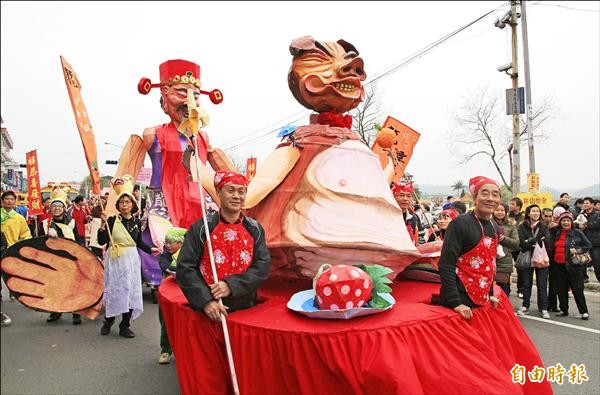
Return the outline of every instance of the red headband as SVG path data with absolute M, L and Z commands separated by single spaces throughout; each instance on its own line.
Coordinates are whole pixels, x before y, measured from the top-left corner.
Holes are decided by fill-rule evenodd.
M 238 173 L 231 171 L 219 170 L 221 171 L 216 172 L 214 179 L 214 185 L 217 190 L 222 188 L 229 184 L 233 184 L 247 186 L 248 184 L 247 178 Z
M 482 176 L 478 176 L 471 178 L 469 181 L 469 190 L 470 192 L 473 197 L 477 195 L 477 193 L 482 186 L 486 184 L 491 184 L 496 185 L 500 190 L 500 187 L 498 183 L 494 180 L 493 179 Z
M 440 214 L 440 217 L 443 216 L 447 215 L 448 216 L 453 220 L 457 218 L 458 216 L 458 214 L 456 210 L 452 209 L 445 209 L 447 210 L 443 210 Z
M 392 187 L 392 191 L 393 195 L 395 195 L 399 193 L 414 193 L 414 189 L 413 184 L 409 182 L 410 183 L 399 182 L 401 183 L 394 183 Z

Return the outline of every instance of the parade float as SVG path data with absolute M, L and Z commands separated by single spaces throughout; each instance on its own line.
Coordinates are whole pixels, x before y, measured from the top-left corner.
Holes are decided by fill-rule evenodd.
M 263 225 L 272 259 L 270 276 L 259 292 L 260 303 L 255 307 L 230 314 L 227 319 L 228 334 L 224 334 L 220 323 L 209 321 L 204 314 L 192 310 L 174 278 L 167 278 L 159 289 L 159 301 L 177 364 L 180 389 L 185 394 L 210 393 L 275 394 L 349 393 L 360 394 L 474 394 L 552 393 L 549 382 L 515 382 L 510 370 L 518 364 L 529 370 L 544 365 L 533 343 L 514 315 L 510 302 L 497 286 L 493 289 L 501 301 L 497 309 L 488 304 L 475 309 L 474 318 L 468 322 L 451 309 L 432 304 L 432 296 L 439 292 L 439 284 L 403 279 L 396 276 L 422 256 L 409 238 L 402 215 L 388 187 L 394 173 L 393 161 L 380 161 L 380 156 L 361 143 L 351 130 L 352 118 L 345 113 L 357 106 L 363 97 L 364 65 L 356 48 L 346 41 L 328 42 L 303 37 L 293 41 L 289 49 L 293 57 L 288 82 L 294 97 L 304 106 L 315 111 L 308 124 L 282 136 L 284 140 L 261 165 L 249 186 L 246 202 L 248 213 Z M 288 308 L 293 296 L 313 288 L 312 281 L 322 264 L 341 266 L 378 264 L 390 269 L 391 309 L 350 319 L 326 319 L 313 317 Z M 199 165 L 205 189 L 212 180 L 210 168 Z M 349 305 L 335 311 L 346 311 L 357 307 Z M 232 353 L 227 353 L 225 345 L 230 341 Z
M 539 353 L 514 314 L 510 301 L 497 286 L 493 288 L 501 303 L 494 309 L 489 303 L 474 310 L 474 318 L 468 322 L 452 310 L 432 303 L 432 296 L 439 293 L 439 284 L 402 278 L 399 274 L 426 254 L 415 247 L 408 234 L 401 211 L 388 188 L 398 170 L 394 160 L 386 160 L 387 152 L 368 149 L 351 131 L 352 119 L 347 113 L 362 101 L 366 76 L 363 61 L 355 47 L 346 41 L 326 42 L 304 37 L 291 41 L 292 64 L 287 81 L 296 100 L 313 111 L 309 125 L 296 127 L 261 165 L 248 188 L 247 212 L 264 226 L 272 259 L 270 276 L 260 289 L 258 306 L 228 314 L 225 334 L 220 323 L 211 321 L 203 314 L 193 310 L 173 277 L 165 279 L 157 294 L 175 359 L 181 393 L 301 394 L 325 393 L 354 394 L 493 394 L 552 393 L 549 382 L 515 381 L 512 369 L 517 365 L 529 370 L 543 366 Z M 160 86 L 164 109 L 173 122 L 145 130 L 143 138 L 132 136 L 121 157 L 117 175 L 137 173 L 148 150 L 160 155 L 153 156 L 156 195 L 150 205 L 162 219 L 149 223 L 151 241 L 160 246 L 162 242 L 161 233 L 170 225 L 184 226 L 202 215 L 186 205 L 193 203 L 194 175 L 218 204 L 212 183 L 213 170 L 230 166 L 223 153 L 211 147 L 206 134 L 200 130 L 191 149 L 183 127 L 201 119 L 194 99 L 175 91 L 179 84 L 190 85 L 198 90 L 199 71 L 184 61 L 167 61 L 161 69 L 161 83 L 155 84 L 144 78 L 137 87 L 142 94 Z M 44 238 L 13 244 L 2 263 L 5 281 L 21 303 L 42 311 L 59 312 L 90 310 L 97 306 L 102 290 L 102 264 L 82 247 L 69 241 Z M 360 271 L 352 271 L 355 265 L 366 268 L 376 264 L 386 269 L 389 291 L 380 296 L 389 305 L 370 304 L 378 277 L 370 275 L 373 287 Z M 294 296 L 311 289 L 320 301 L 318 313 L 327 313 L 329 317 L 312 317 L 289 305 Z M 312 282 L 323 263 L 345 272 L 333 271 Z M 352 310 L 380 309 L 373 314 L 344 314 Z M 324 296 L 340 296 L 341 302 L 326 304 Z M 369 301 L 361 299 L 358 290 L 371 293 Z M 350 289 L 358 299 L 347 299 Z M 196 195 L 202 204 L 203 191 Z M 334 295 L 325 288 L 340 290 Z M 90 270 L 95 276 L 81 276 Z

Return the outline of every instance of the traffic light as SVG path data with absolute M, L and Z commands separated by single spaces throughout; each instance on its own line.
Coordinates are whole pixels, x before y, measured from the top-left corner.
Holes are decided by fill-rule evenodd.
M 104 162 L 108 165 L 117 165 L 118 163 L 118 161 L 116 160 L 107 160 Z

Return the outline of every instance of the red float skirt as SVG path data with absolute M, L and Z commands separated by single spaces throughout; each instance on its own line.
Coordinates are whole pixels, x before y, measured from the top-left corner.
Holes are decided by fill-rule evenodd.
M 490 305 L 474 309 L 473 321 L 468 322 L 447 307 L 430 305 L 431 294 L 439 292 L 439 284 L 411 281 L 394 281 L 392 294 L 397 302 L 392 309 L 379 314 L 347 320 L 311 319 L 291 311 L 285 306 L 293 293 L 311 288 L 310 282 L 290 283 L 270 278 L 258 292 L 262 303 L 253 308 L 232 313 L 227 320 L 238 381 L 241 394 L 484 394 L 552 394 L 550 382 L 517 384 L 512 381 L 511 369 L 518 363 L 529 371 L 535 366 L 544 366 L 535 346 L 515 316 L 510 302 L 496 286 L 501 303 L 496 310 Z M 205 315 L 192 310 L 174 279 L 169 277 L 159 287 L 159 302 L 175 358 L 181 394 L 232 393 L 232 389 L 221 324 L 209 321 Z

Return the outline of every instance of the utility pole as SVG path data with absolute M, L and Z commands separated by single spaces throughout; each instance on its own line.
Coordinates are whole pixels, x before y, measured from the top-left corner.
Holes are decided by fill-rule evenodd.
M 523 54 L 524 60 L 526 102 L 528 146 L 529 156 L 529 173 L 535 173 L 535 161 L 533 127 L 533 115 L 531 95 L 531 83 L 529 65 L 528 36 L 527 30 L 526 9 L 526 1 L 522 0 L 521 3 L 522 25 Z
M 512 158 L 512 193 L 515 195 L 520 192 L 520 115 L 518 111 L 515 112 L 517 113 L 512 115 L 513 119 L 513 145 Z M 518 57 L 517 34 L 517 1 L 511 1 L 511 12 L 510 17 L 512 52 L 512 73 L 511 71 L 512 86 L 514 94 L 518 94 Z

